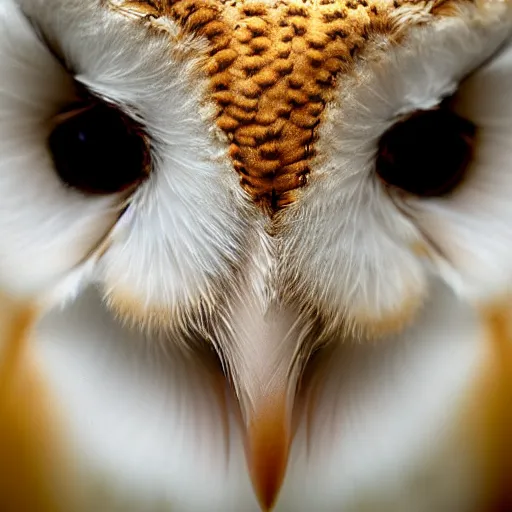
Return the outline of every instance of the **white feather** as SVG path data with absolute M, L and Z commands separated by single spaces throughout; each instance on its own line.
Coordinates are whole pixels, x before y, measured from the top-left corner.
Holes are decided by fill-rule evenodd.
M 0 4 L 0 187 L 2 194 L 0 209 L 0 287 L 20 295 L 34 295 L 49 291 L 83 260 L 107 233 L 117 217 L 116 198 L 90 198 L 64 186 L 56 174 L 47 144 L 54 116 L 75 98 L 75 92 L 69 76 L 43 45 L 14 2 L 3 0 Z

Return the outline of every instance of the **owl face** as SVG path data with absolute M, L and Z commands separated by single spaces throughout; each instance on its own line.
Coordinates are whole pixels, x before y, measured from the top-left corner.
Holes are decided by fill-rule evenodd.
M 76 295 L 86 283 L 97 282 L 113 310 L 127 320 L 165 333 L 175 345 L 203 344 L 215 350 L 241 405 L 248 462 L 263 504 L 271 505 L 284 474 L 290 441 L 294 398 L 306 361 L 320 347 L 355 335 L 370 340 L 411 322 L 427 295 L 430 275 L 439 275 L 463 298 L 477 303 L 507 294 L 512 271 L 509 141 L 512 119 L 504 76 L 512 72 L 509 53 L 501 51 L 512 29 L 510 6 L 503 1 L 402 3 L 385 1 L 203 0 L 152 1 L 4 0 L 0 3 L 0 186 L 4 196 L 0 210 L 0 285 L 14 295 L 50 305 Z

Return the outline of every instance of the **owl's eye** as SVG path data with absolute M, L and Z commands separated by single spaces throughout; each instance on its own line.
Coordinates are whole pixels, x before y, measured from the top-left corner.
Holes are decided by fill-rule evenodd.
M 476 128 L 474 124 L 451 111 L 444 103 L 440 106 L 431 110 L 418 111 L 396 124 L 383 135 L 379 144 L 376 166 L 377 173 L 384 182 L 412 194 L 424 197 L 439 196 L 449 193 L 460 183 L 472 158 L 476 132 Z
M 149 174 L 149 149 L 143 132 L 132 120 L 115 108 L 102 102 L 98 102 L 61 115 L 57 125 L 49 137 L 49 145 L 53 158 L 56 172 L 65 184 L 84 192 L 94 194 L 110 194 L 122 191 L 139 183 Z

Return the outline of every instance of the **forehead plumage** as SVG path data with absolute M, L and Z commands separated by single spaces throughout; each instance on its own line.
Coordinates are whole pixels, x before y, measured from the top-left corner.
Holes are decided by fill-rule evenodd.
M 333 100 L 337 75 L 350 70 L 359 52 L 378 34 L 385 34 L 389 37 L 398 36 L 399 29 L 389 14 L 402 5 L 383 1 L 351 0 L 342 2 L 333 0 L 298 2 L 291 0 L 264 2 L 209 0 L 127 2 L 122 9 L 147 17 L 170 17 L 178 23 L 184 31 L 208 39 L 209 47 L 204 69 L 210 80 L 211 96 L 218 106 L 216 123 L 229 139 L 229 153 L 243 188 L 255 202 L 274 211 L 293 202 L 300 188 L 307 184 L 311 173 L 311 162 L 315 155 L 315 138 L 327 103 Z

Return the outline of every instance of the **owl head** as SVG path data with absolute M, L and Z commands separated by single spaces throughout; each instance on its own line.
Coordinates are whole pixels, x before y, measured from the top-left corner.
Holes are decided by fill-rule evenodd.
M 512 74 L 512 54 L 505 46 L 512 30 L 511 4 L 498 0 L 436 0 L 430 1 L 340 0 L 0 0 L 0 286 L 3 292 L 45 310 L 74 297 L 87 285 L 95 283 L 111 310 L 134 326 L 165 333 L 168 343 L 185 348 L 201 346 L 215 353 L 239 403 L 249 468 L 263 507 L 271 507 L 284 476 L 292 435 L 294 403 L 308 359 L 324 347 L 354 339 L 375 340 L 412 322 L 429 294 L 429 283 L 435 276 L 444 280 L 461 299 L 477 306 L 508 296 L 512 279 L 512 173 L 512 106 L 507 95 Z

